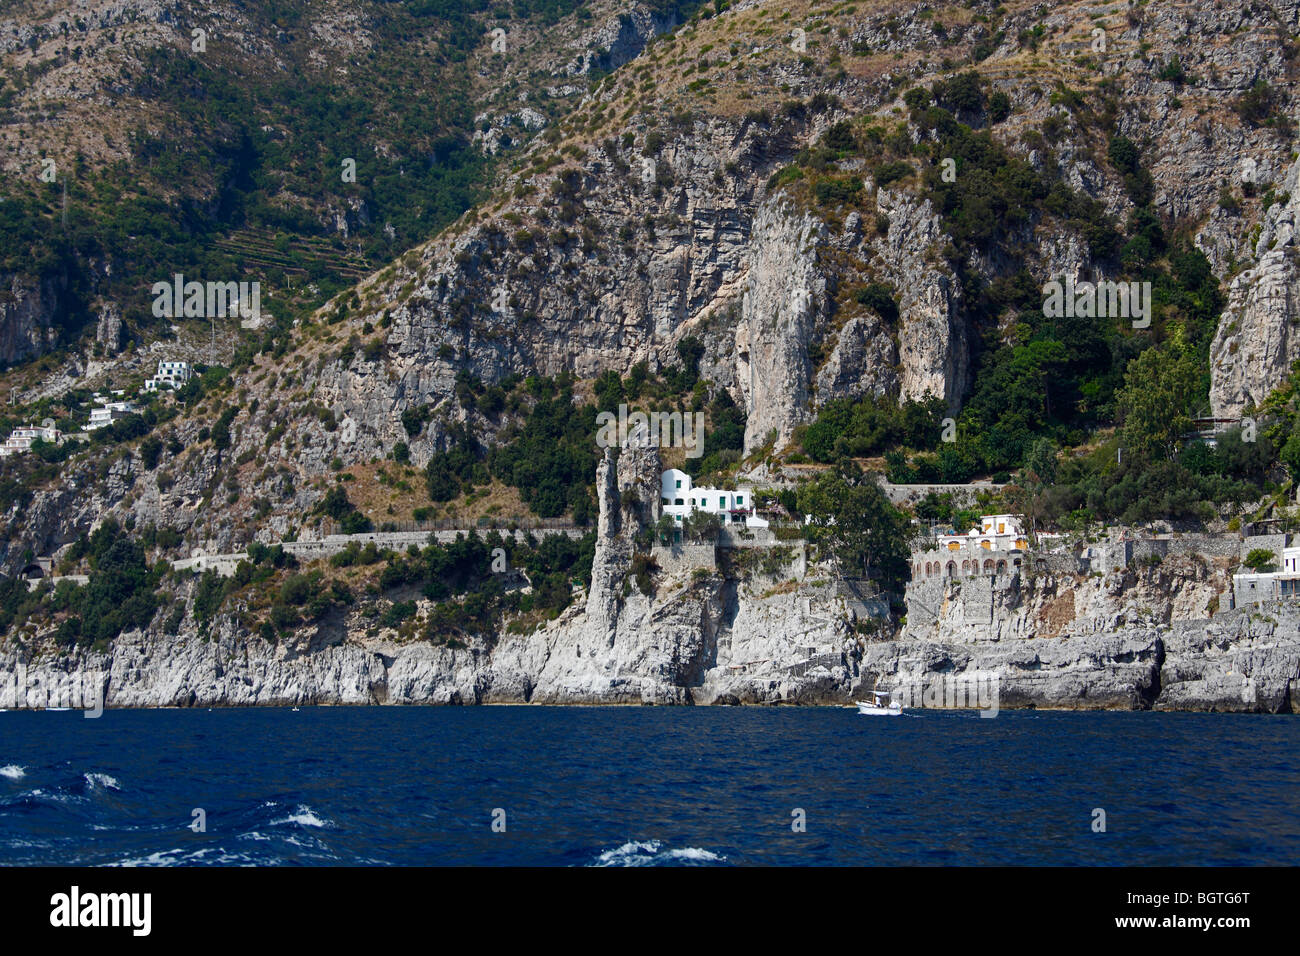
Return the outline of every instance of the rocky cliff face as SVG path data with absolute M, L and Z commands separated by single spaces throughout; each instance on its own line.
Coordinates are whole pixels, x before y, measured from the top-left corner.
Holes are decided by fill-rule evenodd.
M 878 674 L 883 686 L 923 687 L 933 675 L 996 674 L 1002 705 L 1126 709 L 1136 708 L 1292 712 L 1292 689 L 1300 680 L 1300 606 L 1217 612 L 1231 584 L 1231 562 L 1190 552 L 1086 575 L 1060 573 L 931 580 L 908 585 L 906 639 L 886 649 L 869 648 L 862 669 Z
M 55 345 L 59 336 L 56 324 L 62 309 L 62 285 L 54 280 L 36 281 L 17 275 L 0 275 L 0 363 L 13 364 L 43 355 Z
M 1248 408 L 1259 404 L 1289 376 L 1293 363 L 1300 359 L 1300 269 L 1297 265 L 1297 212 L 1300 207 L 1300 162 L 1292 164 L 1277 189 L 1290 198 L 1268 207 L 1253 249 L 1254 265 L 1237 274 L 1231 283 L 1229 306 L 1221 318 L 1211 350 L 1212 364 L 1211 401 L 1214 417 L 1239 418 Z
M 860 667 L 870 686 L 898 689 L 911 700 L 948 680 L 996 681 L 997 706 L 1078 709 L 1140 709 L 1291 713 L 1296 709 L 1293 695 L 1300 680 L 1300 613 L 1293 607 L 1266 614 L 1237 612 L 1209 621 L 1185 621 L 1163 628 L 1140 626 L 1090 633 L 979 643 L 892 642 L 869 646 Z
M 900 292 L 901 329 L 898 334 L 898 399 L 920 401 L 933 396 L 944 399 L 950 411 L 957 411 L 970 383 L 970 361 L 968 335 L 960 288 L 947 266 L 938 266 L 940 249 L 951 239 L 943 232 L 939 218 L 927 202 L 919 202 L 905 193 L 881 189 L 877 194 L 877 206 L 888 221 L 888 229 L 873 248 L 873 264 Z
M 977 644 L 1078 634 L 1117 632 L 1130 627 L 1160 627 L 1174 622 L 1209 618 L 1231 586 L 1228 561 L 1176 554 L 1155 565 L 1135 562 L 1126 567 L 1086 575 L 1048 572 L 1038 574 L 943 578 L 909 583 L 907 590 L 908 613 L 906 635 L 911 638 L 944 643 Z
M 702 580 L 661 578 L 653 599 L 633 590 L 617 600 L 594 597 L 537 634 L 503 636 L 494 647 L 449 648 L 360 637 L 338 622 L 300 640 L 272 644 L 223 624 L 209 637 L 133 633 L 118 639 L 107 654 L 29 652 L 9 643 L 0 654 L 0 708 L 81 705 L 56 695 L 89 682 L 103 687 L 107 706 L 236 706 L 305 704 L 636 703 L 642 704 L 847 703 L 873 689 L 889 689 L 917 706 L 944 706 L 924 695 L 955 680 L 996 681 L 995 707 L 1293 712 L 1295 683 L 1300 680 L 1300 613 L 1295 607 L 1230 613 L 1206 620 L 972 641 L 913 638 L 867 642 L 851 635 L 842 601 L 815 584 L 774 594 L 710 577 Z M 606 544 L 601 559 L 610 582 L 618 577 L 621 551 Z
M 652 703 L 816 701 L 845 699 L 853 679 L 857 643 L 850 639 L 842 602 L 823 587 L 801 594 L 765 594 L 771 581 L 740 585 L 715 573 L 656 576 L 654 593 L 644 595 L 630 577 L 638 536 L 653 525 L 660 511 L 656 492 L 661 468 L 657 448 L 633 448 L 601 461 L 598 480 L 600 515 L 591 586 L 585 603 L 572 605 L 560 618 L 530 636 L 503 634 L 495 644 L 455 648 L 363 638 L 355 622 L 332 618 L 288 641 L 274 644 L 238 630 L 225 618 L 206 639 L 191 631 L 167 636 L 156 627 L 119 638 L 108 652 L 67 654 L 8 643 L 0 653 L 0 674 L 20 675 L 32 701 L 46 701 L 50 689 L 68 685 L 71 674 L 102 680 L 107 706 L 210 706 L 305 703 Z M 13 683 L 0 689 L 0 707 L 24 706 Z
M 811 365 L 807 352 L 816 313 L 824 308 L 827 282 L 816 267 L 817 250 L 825 236 L 822 224 L 806 214 L 798 214 L 779 196 L 761 207 L 751 232 L 741 320 L 736 332 L 737 379 L 744 397 L 747 416 L 745 451 L 747 455 L 773 438 L 778 449 L 787 443 L 795 426 L 808 418 Z
M 489 135 L 517 122 L 549 133 L 526 149 L 487 204 L 356 286 L 357 302 L 337 317 L 351 290 L 299 332 L 289 355 L 260 358 L 239 385 L 262 406 L 237 418 L 231 459 L 262 454 L 263 438 L 282 422 L 294 432 L 269 446 L 261 473 L 241 475 L 246 499 L 212 509 L 208 537 L 222 547 L 250 517 L 249 497 L 267 498 L 273 511 L 256 521 L 275 534 L 298 522 L 335 456 L 347 464 L 385 456 L 404 441 L 417 467 L 446 442 L 446 422 L 463 417 L 453 394 L 458 373 L 491 382 L 517 372 L 572 372 L 581 378 L 647 361 L 653 370 L 677 362 L 676 345 L 687 335 L 706 343 L 700 371 L 746 408 L 746 451 L 785 440 L 827 400 L 852 396 L 943 397 L 952 413 L 968 393 L 979 336 L 950 262 L 952 240 L 913 176 L 880 188 L 861 159 L 841 161 L 862 182 L 863 211 L 801 198 L 778 174 L 842 120 L 887 130 L 907 114 L 899 92 L 949 74 L 935 63 L 992 37 L 980 19 L 907 9 L 846 14 L 800 58 L 763 5 L 750 3 L 655 40 L 663 24 L 635 4 L 624 18 L 611 13 L 564 40 L 556 71 L 571 78 L 630 56 L 614 75 L 570 90 L 573 112 L 558 123 L 508 92 L 535 60 L 506 58 L 482 116 Z M 1230 417 L 1265 395 L 1300 353 L 1290 330 L 1296 281 L 1291 261 L 1298 176 L 1288 136 L 1242 122 L 1228 106 L 1261 80 L 1288 97 L 1290 66 L 1276 33 L 1298 19 L 1296 2 L 1255 9 L 1149 7 L 1101 18 L 1110 44 L 1098 64 L 1109 85 L 1090 94 L 1099 109 L 1114 95 L 1118 130 L 1141 145 L 1159 211 L 1195 225 L 1195 239 L 1233 293 L 1213 346 L 1214 413 Z M 995 140 L 1042 168 L 1041 128 L 1054 121 L 1067 131 L 1051 143 L 1065 180 L 1122 220 L 1131 209 L 1123 183 L 1103 157 L 1105 146 L 1042 80 L 1041 65 L 1056 62 L 1080 86 L 1093 82 L 1086 54 L 1094 21 L 1089 7 L 1009 4 L 992 55 L 972 66 L 1012 104 L 1010 117 L 990 129 Z M 96 474 L 69 475 L 81 493 L 59 505 L 76 534 L 107 511 L 189 529 L 219 467 L 215 455 L 163 461 L 176 486 L 112 491 Z M 1018 236 L 1034 278 L 1096 273 L 1082 237 L 1046 219 Z M 1272 187 L 1276 200 L 1261 216 L 1258 201 L 1235 213 L 1217 205 L 1222 183 L 1241 188 L 1245 161 L 1257 196 Z M 892 286 L 900 312 L 895 323 L 858 304 L 851 293 L 868 282 Z M 965 264 L 987 281 L 1010 280 L 1007 263 L 991 252 Z M 412 437 L 402 427 L 404 411 L 432 408 L 429 425 Z M 174 425 L 181 442 L 192 445 L 207 419 L 189 415 Z M 281 390 L 281 370 L 308 369 L 311 388 Z M 1195 83 L 1161 78 L 1175 53 Z M 332 431 L 314 417 L 318 405 L 350 426 Z M 370 348 L 339 349 L 354 334 Z M 20 546 L 44 550 L 44 532 Z M 112 339 L 113 315 L 106 314 L 102 333 Z

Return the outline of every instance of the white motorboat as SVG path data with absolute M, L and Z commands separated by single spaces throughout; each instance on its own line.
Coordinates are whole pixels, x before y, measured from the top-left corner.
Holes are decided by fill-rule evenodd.
M 872 691 L 872 701 L 857 701 L 859 715 L 882 716 L 900 716 L 902 712 L 901 702 L 893 700 L 890 692 L 880 692 Z

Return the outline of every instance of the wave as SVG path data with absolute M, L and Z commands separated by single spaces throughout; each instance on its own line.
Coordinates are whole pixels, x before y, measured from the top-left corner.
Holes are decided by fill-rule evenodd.
M 271 821 L 271 826 L 290 824 L 307 827 L 324 828 L 332 827 L 332 823 L 319 817 L 309 806 L 299 805 L 290 815 L 284 818 Z
M 102 789 L 117 791 L 121 790 L 119 782 L 113 777 L 109 775 L 100 773 L 84 773 L 83 777 L 89 789 L 93 790 Z
M 248 854 L 236 853 L 220 847 L 192 849 L 176 848 L 152 852 L 144 856 L 132 857 L 104 864 L 110 867 L 158 867 L 203 865 L 218 866 L 235 866 L 276 865 L 284 862 L 278 858 L 259 859 Z
M 70 808 L 89 805 L 91 798 L 98 794 L 121 791 L 121 785 L 117 779 L 105 773 L 87 772 L 78 777 L 71 777 L 47 787 L 40 787 L 19 793 L 0 801 L 0 807 L 8 809 L 36 809 L 42 807 L 57 807 Z M 18 781 L 26 776 L 25 768 L 13 765 L 0 768 L 0 777 Z
M 672 848 L 665 849 L 660 840 L 630 841 L 617 848 L 601 852 L 591 866 L 607 867 L 622 866 L 626 867 L 668 865 L 703 865 L 726 862 L 725 856 L 698 847 Z

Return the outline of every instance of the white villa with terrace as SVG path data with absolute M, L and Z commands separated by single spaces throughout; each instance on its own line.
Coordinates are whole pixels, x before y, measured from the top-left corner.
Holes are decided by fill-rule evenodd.
M 962 534 L 941 534 L 937 536 L 937 552 L 922 552 L 913 555 L 913 580 L 921 580 L 933 577 L 960 577 L 987 574 L 1019 573 L 1023 563 L 1023 557 L 1029 548 L 1028 536 L 1023 531 L 1018 516 L 1006 514 L 981 516 L 980 526 Z
M 966 545 L 974 545 L 986 550 L 997 551 L 1026 550 L 1028 546 L 1027 536 L 1022 531 L 1019 518 L 1014 515 L 981 515 L 980 527 L 971 529 L 963 535 L 939 535 L 938 540 L 939 549 L 955 551 Z
M 22 453 L 30 451 L 32 444 L 37 440 L 58 444 L 62 441 L 62 432 L 54 427 L 30 425 L 16 428 L 6 440 L 0 444 L 0 457 L 5 457 L 18 453 Z
M 677 469 L 668 469 L 661 474 L 661 510 L 679 524 L 696 510 L 719 515 L 725 527 L 743 525 L 748 528 L 768 528 L 769 522 L 755 514 L 752 489 L 746 488 L 731 490 L 703 487 L 693 487 L 691 476 L 685 472 Z

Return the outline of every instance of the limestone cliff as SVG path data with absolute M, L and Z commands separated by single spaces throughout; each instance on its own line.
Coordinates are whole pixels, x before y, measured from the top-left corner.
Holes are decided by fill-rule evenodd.
M 59 337 L 57 324 L 63 309 L 61 283 L 51 280 L 36 281 L 17 275 L 0 275 L 0 363 L 12 364 L 43 355 L 55 345 Z
M 1268 207 L 1253 252 L 1257 264 L 1239 273 L 1231 282 L 1229 306 L 1221 318 L 1211 350 L 1211 401 L 1214 417 L 1239 418 L 1247 408 L 1257 405 L 1287 378 L 1300 355 L 1300 270 L 1297 266 L 1297 212 L 1300 208 L 1300 161 L 1295 162 L 1286 173 L 1285 179 L 1277 188 L 1290 198 Z
M 816 267 L 817 248 L 825 233 L 821 223 L 806 214 L 798 214 L 779 196 L 762 206 L 753 224 L 746 263 L 747 275 L 741 319 L 736 331 L 737 379 L 745 399 L 747 418 L 745 449 L 747 454 L 774 438 L 777 449 L 788 443 L 794 426 L 806 420 L 809 413 L 809 382 L 811 371 L 807 350 L 816 313 L 824 307 L 827 283 Z

